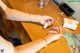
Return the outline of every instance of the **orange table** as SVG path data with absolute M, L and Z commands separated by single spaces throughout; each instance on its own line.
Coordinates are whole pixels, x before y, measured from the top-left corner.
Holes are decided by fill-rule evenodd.
M 38 5 L 39 1 L 37 0 L 8 0 L 13 8 L 27 13 L 35 14 L 44 15 L 48 15 L 54 18 L 54 19 L 59 21 L 60 25 L 62 25 L 63 24 L 62 19 L 63 21 L 63 17 L 57 13 L 60 13 L 61 12 L 57 5 L 52 1 L 51 0 L 47 6 L 44 6 L 46 7 L 42 9 L 38 7 Z M 48 28 L 44 30 L 42 27 L 42 25 L 34 23 L 21 22 L 21 23 L 26 31 L 29 35 L 32 41 L 37 39 L 45 37 L 48 32 L 50 29 L 51 28 Z M 62 36 L 58 41 L 54 42 L 53 42 L 47 46 L 47 47 L 40 50 L 39 53 L 71 53 L 66 41 Z M 73 31 L 68 29 L 67 28 L 68 32 L 73 33 L 80 33 L 79 28 L 80 30 L 80 25 L 79 23 L 77 30 Z M 57 26 L 59 24 L 57 23 L 58 24 L 55 23 L 54 22 L 53 26 Z M 73 19 L 71 18 L 73 17 L 67 17 L 66 15 L 62 15 L 65 17 Z M 64 27 L 63 32 L 67 30 L 65 29 Z

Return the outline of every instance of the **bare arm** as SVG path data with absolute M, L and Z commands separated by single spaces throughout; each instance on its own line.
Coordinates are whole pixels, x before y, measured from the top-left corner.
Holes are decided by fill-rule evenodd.
M 22 45 L 17 47 L 15 47 L 15 50 L 20 53 L 35 53 L 39 51 L 39 50 L 45 46 L 46 46 L 46 43 L 44 39 L 39 39 L 34 41 L 33 41 L 27 44 Z
M 60 33 L 54 34 L 50 34 L 52 33 L 48 34 L 45 38 L 36 40 L 26 44 L 19 46 L 14 48 L 12 44 L 4 39 L 0 36 L 0 49 L 3 48 L 5 52 L 3 53 L 34 53 L 38 52 L 41 48 L 45 47 L 46 45 L 51 43 L 53 41 L 58 40 L 61 36 L 61 34 Z M 7 48 L 8 48 L 8 49 L 7 50 Z
M 44 39 L 39 39 L 31 42 L 27 44 L 25 44 L 17 47 L 15 47 L 15 49 L 17 51 L 17 53 L 35 53 L 37 52 L 48 44 L 51 43 L 52 41 L 54 41 L 60 38 L 60 35 L 56 35 L 52 37 L 49 37 L 47 39 L 48 40 L 48 43 Z M 51 39 L 50 38 L 51 38 Z M 49 40 L 50 39 L 50 40 Z
M 0 0 L 0 6 L 4 11 L 7 17 L 5 18 L 9 20 L 20 21 L 24 21 L 37 22 L 43 25 L 45 24 L 46 20 L 50 20 L 48 23 L 49 26 L 53 23 L 54 19 L 52 17 L 44 15 L 36 15 L 27 13 L 17 10 L 8 8 L 4 3 Z
M 37 18 L 41 15 L 35 15 L 27 13 L 13 9 L 11 9 L 7 7 L 5 11 L 7 18 L 5 18 L 9 20 L 20 21 L 27 21 L 36 22 L 40 22 L 40 18 Z M 37 20 L 36 21 L 36 19 L 37 19 Z
M 52 17 L 43 15 L 36 15 L 27 13 L 13 9 L 11 9 L 7 7 L 5 11 L 5 12 L 7 16 L 6 20 L 7 19 L 17 21 L 24 21 L 37 22 L 43 25 L 44 25 L 47 20 L 52 20 L 48 22 L 49 26 L 53 23 L 54 19 Z
M 27 44 L 25 44 L 21 46 L 15 47 L 15 50 L 19 52 L 20 53 L 36 53 L 37 52 L 42 48 L 49 44 L 53 41 L 58 40 L 61 36 L 62 34 L 59 33 L 55 34 L 49 33 L 51 34 L 49 34 L 43 39 L 39 39 L 31 42 Z M 54 33 L 54 32 L 53 31 L 53 33 Z
M 4 39 L 0 36 L 0 49 L 4 49 L 4 53 L 35 53 L 39 51 L 39 50 L 47 45 L 47 42 L 43 39 L 39 39 L 26 44 L 19 46 L 14 48 L 12 44 Z M 51 40 L 50 42 L 52 42 Z M 54 36 L 54 38 L 55 38 L 55 37 Z

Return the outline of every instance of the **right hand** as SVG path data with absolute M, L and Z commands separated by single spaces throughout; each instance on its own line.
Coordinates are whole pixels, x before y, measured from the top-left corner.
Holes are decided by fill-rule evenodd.
M 57 27 L 53 27 L 55 28 L 52 28 L 51 32 L 50 30 L 49 33 L 45 38 L 47 40 L 47 44 L 48 44 L 53 41 L 60 39 L 60 38 L 62 35 L 62 28 Z
M 60 27 L 54 27 L 50 30 L 52 31 L 49 31 L 49 34 L 54 34 L 55 35 L 60 34 L 62 37 L 62 28 Z

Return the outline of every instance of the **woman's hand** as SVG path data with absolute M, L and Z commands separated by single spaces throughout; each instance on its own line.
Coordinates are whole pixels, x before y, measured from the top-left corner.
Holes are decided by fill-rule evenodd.
M 53 24 L 54 20 L 52 17 L 44 15 L 35 15 L 31 14 L 30 19 L 30 21 L 35 22 L 39 22 L 40 24 L 45 25 L 45 23 L 47 23 L 49 27 L 50 26 Z
M 52 25 L 54 21 L 54 19 L 52 17 L 48 16 L 41 16 L 40 21 L 41 24 L 44 25 L 45 25 L 46 21 L 48 24 L 48 26 Z
M 57 27 L 53 27 L 55 28 L 52 28 L 51 32 L 50 30 L 48 36 L 45 37 L 47 44 L 51 43 L 53 41 L 60 39 L 60 38 L 62 35 L 62 28 Z

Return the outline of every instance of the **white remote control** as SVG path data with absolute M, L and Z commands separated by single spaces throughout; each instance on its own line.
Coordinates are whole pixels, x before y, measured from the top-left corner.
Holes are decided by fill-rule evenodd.
M 46 24 L 42 27 L 45 29 L 48 27 L 48 23 L 44 23 Z

